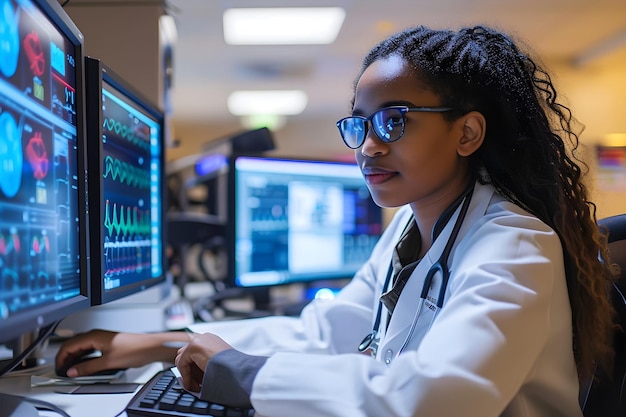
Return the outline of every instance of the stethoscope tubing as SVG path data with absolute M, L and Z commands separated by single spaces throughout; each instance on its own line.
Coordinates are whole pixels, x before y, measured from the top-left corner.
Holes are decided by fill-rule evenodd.
M 380 329 L 380 324 L 382 316 L 382 300 L 379 300 L 378 305 L 377 312 L 373 327 L 372 332 L 365 336 L 365 337 L 359 345 L 357 350 L 360 352 L 364 352 L 373 347 L 377 347 L 377 336 Z M 383 286 L 383 294 L 387 289 L 391 280 L 393 269 L 393 265 L 394 264 L 390 263 L 385 280 Z M 372 353 L 372 356 L 375 356 L 375 349 Z
M 406 348 L 412 337 L 416 328 L 419 317 L 437 271 L 441 271 L 442 279 L 439 290 L 439 294 L 436 305 L 436 309 L 429 325 L 430 328 L 443 305 L 445 294 L 450 276 L 450 273 L 447 262 L 459 233 L 463 222 L 466 216 L 473 193 L 473 187 L 471 187 L 464 198 L 460 211 L 448 240 L 438 260 L 427 271 L 420 295 L 420 302 L 410 327 L 409 332 L 396 356 L 400 354 Z M 379 301 L 372 332 L 368 334 L 358 346 L 359 352 L 364 352 L 370 349 L 371 356 L 376 356 L 378 345 L 378 334 L 380 330 L 383 306 L 382 301 Z M 390 264 L 383 286 L 383 293 L 387 290 L 391 280 L 394 265 Z
M 431 266 L 427 272 L 420 296 L 420 302 L 410 328 L 409 332 L 396 356 L 403 352 L 412 338 L 414 332 L 422 309 L 431 286 L 433 279 L 438 269 L 442 275 L 442 281 L 440 285 L 439 294 L 436 305 L 437 306 L 430 323 L 428 329 L 431 327 L 439 312 L 442 307 L 450 276 L 450 271 L 447 264 L 448 259 L 458 235 L 462 224 L 466 216 L 473 191 L 473 188 L 464 200 L 460 211 L 447 243 L 439 259 Z

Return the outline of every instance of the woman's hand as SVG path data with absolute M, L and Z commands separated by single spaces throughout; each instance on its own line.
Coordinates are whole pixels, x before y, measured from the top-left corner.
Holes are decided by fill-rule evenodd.
M 216 335 L 208 333 L 198 334 L 190 335 L 190 342 L 184 347 L 179 349 L 175 360 L 175 364 L 182 376 L 184 387 L 190 391 L 195 392 L 200 391 L 202 381 L 206 367 L 210 359 L 216 354 L 225 350 L 232 349 L 232 347 Z
M 166 361 L 173 362 L 177 348 L 167 347 L 167 343 L 178 342 L 188 342 L 190 338 L 183 332 L 148 334 L 122 333 L 102 330 L 93 330 L 86 333 L 78 335 L 64 342 L 57 353 L 55 363 L 56 369 L 70 368 L 66 371 L 68 377 L 73 377 L 89 375 L 108 369 L 123 369 L 143 366 L 149 363 L 159 361 Z M 81 357 L 93 351 L 101 351 L 101 357 L 75 364 Z

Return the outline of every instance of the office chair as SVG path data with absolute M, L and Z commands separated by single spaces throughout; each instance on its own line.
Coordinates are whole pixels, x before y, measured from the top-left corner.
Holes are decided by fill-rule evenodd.
M 621 266 L 621 272 L 617 281 L 613 284 L 612 293 L 612 301 L 617 314 L 617 321 L 619 325 L 614 335 L 615 360 L 611 375 L 597 369 L 594 380 L 581 385 L 581 391 L 580 402 L 584 417 L 626 417 L 626 214 L 623 214 L 602 219 L 598 221 L 599 226 L 604 230 L 608 231 L 608 242 L 611 261 Z

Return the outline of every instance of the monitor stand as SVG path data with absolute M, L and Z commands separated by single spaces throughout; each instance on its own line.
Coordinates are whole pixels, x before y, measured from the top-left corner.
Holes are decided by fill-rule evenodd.
M 176 296 L 172 290 L 172 278 L 168 275 L 166 282 L 109 303 L 92 307 L 86 310 L 81 310 L 66 317 L 62 320 L 57 329 L 57 334 L 69 336 L 95 329 L 101 329 L 124 332 L 157 332 L 166 331 L 165 322 L 165 308 L 174 301 Z
M 272 307 L 270 289 L 269 287 L 256 287 L 243 290 L 251 295 L 256 311 L 271 311 Z
M 24 398 L 7 394 L 0 393 L 0 417 L 39 417 L 39 412 L 33 405 L 28 403 Z

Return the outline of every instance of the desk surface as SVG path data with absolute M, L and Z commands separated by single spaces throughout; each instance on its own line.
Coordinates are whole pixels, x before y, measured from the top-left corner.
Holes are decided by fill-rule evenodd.
M 48 372 L 52 365 L 37 368 L 36 372 L 20 372 L 0 377 L 0 392 L 20 396 L 30 397 L 51 403 L 61 408 L 72 417 L 105 417 L 126 416 L 124 409 L 133 396 L 141 387 L 141 384 L 133 394 L 63 394 L 55 392 L 61 386 L 42 386 L 32 387 L 30 382 L 32 374 L 38 375 Z M 164 368 L 164 363 L 155 363 L 136 369 L 128 369 L 122 377 L 114 382 L 133 382 L 142 384 L 148 381 L 155 373 Z M 41 416 L 58 416 L 58 413 L 41 412 Z

